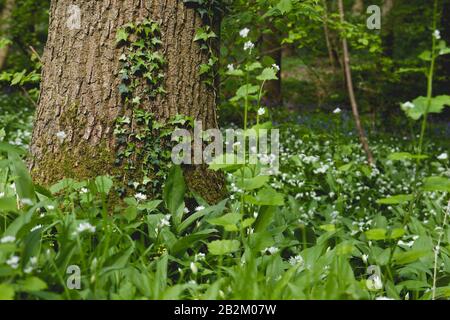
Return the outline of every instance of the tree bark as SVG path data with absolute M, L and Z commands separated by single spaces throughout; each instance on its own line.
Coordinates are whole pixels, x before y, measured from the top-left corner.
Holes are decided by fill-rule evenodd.
M 361 15 L 363 13 L 364 9 L 364 1 L 362 0 L 356 0 L 352 8 L 352 11 L 354 15 Z
M 10 21 L 13 11 L 15 4 L 15 0 L 6 0 L 5 4 L 0 16 L 0 21 L 1 25 L 0 30 L 3 36 L 8 34 L 8 33 L 10 26 Z M 2 70 L 6 62 L 7 57 L 9 52 L 9 45 L 5 45 L 4 47 L 0 48 L 0 70 Z
M 324 9 L 323 21 L 324 33 L 330 64 L 334 72 L 336 68 L 336 63 L 335 58 L 333 54 L 333 49 L 330 38 L 330 34 L 328 24 L 328 8 L 326 0 L 322 0 Z
M 350 66 L 350 56 L 348 48 L 348 44 L 346 38 L 342 35 L 342 43 L 344 59 L 344 67 L 347 86 L 348 91 L 356 126 L 359 135 L 360 141 L 366 154 L 369 164 L 374 164 L 374 159 L 367 140 L 360 118 L 358 107 L 355 96 L 351 71 Z M 341 23 L 345 23 L 345 16 L 344 11 L 343 0 L 338 0 L 338 4 Z
M 121 56 L 125 51 L 116 44 L 117 30 L 127 23 L 135 23 L 146 19 L 159 22 L 161 30 L 161 50 L 166 62 L 164 70 L 164 89 L 167 93 L 151 98 L 147 98 L 142 103 L 145 110 L 151 112 L 162 122 L 177 114 L 186 115 L 203 122 L 204 129 L 217 127 L 215 90 L 203 81 L 199 71 L 200 65 L 208 62 L 209 55 L 194 38 L 198 29 L 205 26 L 196 9 L 178 0 L 87 0 L 75 2 L 81 9 L 81 29 L 73 30 L 67 26 L 68 8 L 74 4 L 73 0 L 55 0 L 51 3 L 49 34 L 43 58 L 44 62 L 41 87 L 41 94 L 37 111 L 31 147 L 30 165 L 34 179 L 40 184 L 48 185 L 63 178 L 84 179 L 115 172 L 114 162 L 117 150 L 117 142 L 113 131 L 117 117 L 129 113 L 118 89 L 121 82 L 119 73 Z M 197 181 L 195 190 L 213 203 L 221 194 L 224 183 L 209 171 L 203 175 L 203 181 Z M 199 174 L 197 169 L 190 168 L 186 173 L 186 180 Z M 61 144 L 57 132 L 64 132 L 67 136 Z
M 382 15 L 383 17 L 387 17 L 393 8 L 394 6 L 394 0 L 384 0 L 383 2 L 382 11 Z

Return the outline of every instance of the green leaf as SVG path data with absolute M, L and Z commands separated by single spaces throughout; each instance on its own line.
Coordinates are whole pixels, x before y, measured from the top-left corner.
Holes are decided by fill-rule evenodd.
M 182 170 L 180 166 L 176 165 L 171 168 L 163 191 L 163 199 L 165 203 L 166 207 L 172 215 L 175 215 L 180 207 L 184 203 L 184 199 L 186 188 Z
M 402 252 L 394 254 L 393 261 L 397 264 L 402 265 L 411 263 L 431 253 L 427 250 L 409 250 L 411 251 Z
M 128 41 L 128 37 L 129 35 L 125 28 L 120 28 L 122 29 L 118 29 L 116 36 L 116 43 L 119 43 L 123 41 L 126 42 Z
M 391 205 L 408 203 L 414 199 L 414 196 L 412 195 L 396 195 L 386 198 L 380 199 L 376 201 L 378 204 Z
M 426 178 L 424 182 L 423 189 L 425 191 L 437 191 L 450 192 L 450 179 L 445 177 L 439 177 L 435 176 L 437 177 L 430 177 Z
M 419 120 L 427 111 L 428 104 L 429 106 L 428 113 L 441 113 L 445 106 L 450 106 L 450 96 L 446 95 L 442 95 L 430 99 L 432 100 L 429 102 L 427 97 L 419 97 L 412 102 L 413 108 L 405 104 L 401 105 L 403 110 L 408 116 L 414 120 Z
M 256 177 L 244 179 L 243 184 L 241 179 L 238 179 L 237 183 L 238 187 L 244 190 L 248 191 L 258 189 L 265 185 L 270 179 L 270 176 L 256 176 Z
M 241 214 L 239 213 L 229 213 L 225 215 L 220 217 L 207 220 L 209 224 L 216 225 L 224 226 L 231 225 L 235 225 L 239 222 L 241 218 Z
M 35 200 L 35 192 L 33 183 L 30 175 L 26 166 L 17 154 L 13 153 L 9 153 L 9 158 L 11 161 L 11 166 L 12 172 L 15 178 L 14 178 L 17 193 L 20 199 L 26 199 Z
M 105 194 L 109 194 L 110 191 L 113 185 L 113 182 L 111 178 L 107 176 L 98 176 L 100 177 L 96 177 L 95 182 L 96 187 L 98 192 Z
M 386 239 L 386 235 L 387 231 L 388 230 L 379 228 L 377 229 L 372 229 L 365 232 L 365 234 L 368 240 L 384 240 Z
M 393 153 L 388 156 L 388 159 L 394 161 L 414 160 L 417 159 L 421 160 L 422 159 L 426 159 L 429 157 L 426 155 L 415 155 L 410 153 L 404 152 L 396 152 L 398 153 Z
M 292 0 L 281 0 L 276 6 L 277 9 L 283 14 L 287 13 L 291 11 L 293 7 L 292 2 Z
M 47 285 L 44 281 L 39 278 L 35 277 L 31 277 L 21 282 L 19 282 L 19 285 L 21 289 L 21 291 L 27 291 L 25 292 L 34 291 L 41 291 L 47 289 Z
M 224 255 L 238 251 L 240 247 L 240 242 L 237 240 L 219 240 L 208 243 L 208 249 L 211 254 L 216 255 Z
M 0 284 L 0 300 L 13 300 L 15 295 L 15 293 L 14 289 L 11 285 L 4 283 L 2 284 Z
M 278 79 L 277 74 L 277 72 L 273 69 L 275 68 L 265 68 L 259 76 L 257 76 L 257 80 L 263 81 L 276 80 Z
M 256 196 L 256 197 L 251 196 L 247 195 L 246 200 L 250 203 L 255 205 L 280 206 L 284 205 L 284 195 L 280 193 L 279 193 L 272 188 L 270 187 L 266 187 L 266 188 L 259 190 Z

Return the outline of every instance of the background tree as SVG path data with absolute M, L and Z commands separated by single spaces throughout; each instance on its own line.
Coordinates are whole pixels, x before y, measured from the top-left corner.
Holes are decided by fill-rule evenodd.
M 102 174 L 121 175 L 124 171 L 117 165 L 118 140 L 114 133 L 116 121 L 119 117 L 131 118 L 129 125 L 132 132 L 137 126 L 134 116 L 137 109 L 154 114 L 157 120 L 163 122 L 178 114 L 184 115 L 203 122 L 204 129 L 217 127 L 216 114 L 216 91 L 200 71 L 200 66 L 209 64 L 210 51 L 202 49 L 202 41 L 195 41 L 200 27 L 206 33 L 207 28 L 196 7 L 177 0 L 144 2 L 135 0 L 117 1 L 84 1 L 76 3 L 80 7 L 81 19 L 79 28 L 70 24 L 69 19 L 75 19 L 73 10 L 69 9 L 73 0 L 51 1 L 48 41 L 43 58 L 44 63 L 39 106 L 37 110 L 31 148 L 31 168 L 34 179 L 39 183 L 47 185 L 64 178 L 91 178 Z M 197 181 L 193 188 L 210 200 L 216 199 L 222 190 L 221 178 L 215 180 L 215 174 L 194 168 L 186 171 L 187 181 Z M 124 84 L 130 76 L 147 76 L 147 84 L 135 88 L 135 92 Z M 150 22 L 152 30 L 136 31 L 147 18 Z M 126 53 L 136 58 L 132 61 L 126 59 Z M 135 181 L 143 181 L 137 171 Z M 132 23 L 134 27 L 121 28 L 125 25 Z M 125 50 L 127 46 L 133 47 L 130 53 Z M 121 40 L 127 45 L 121 46 Z M 140 38 L 136 32 L 141 32 Z

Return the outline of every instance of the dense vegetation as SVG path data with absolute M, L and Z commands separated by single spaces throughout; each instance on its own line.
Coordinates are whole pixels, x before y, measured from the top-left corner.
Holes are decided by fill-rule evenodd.
M 450 295 L 450 91 L 450 1 L 371 1 L 383 9 L 381 30 L 369 30 L 365 1 L 344 1 L 344 16 L 339 15 L 339 1 L 298 0 L 214 1 L 183 1 L 210 20 L 218 14 L 222 17 L 220 35 L 207 26 L 197 31 L 196 37 L 212 55 L 208 63 L 198 66 L 209 85 L 220 78 L 218 111 L 221 129 L 280 129 L 279 173 L 265 176 L 262 169 L 274 160 L 261 156 L 256 164 L 210 164 L 210 169 L 225 174 L 227 193 L 218 203 L 208 203 L 203 196 L 189 188 L 181 166 L 170 163 L 168 146 L 160 142 L 177 126 L 183 127 L 194 120 L 181 115 L 164 125 L 146 113 L 136 113 L 146 128 L 124 152 L 134 154 L 140 142 L 154 149 L 145 160 L 161 169 L 150 179 L 128 181 L 127 192 L 122 192 L 115 175 L 100 175 L 89 179 L 69 177 L 48 186 L 34 183 L 27 164 L 35 109 L 38 103 L 40 77 L 50 1 L 16 0 L 12 14 L 0 24 L 0 48 L 8 47 L 7 59 L 0 71 L 0 299 L 396 299 L 448 299 Z M 156 71 L 157 80 L 145 90 L 163 92 L 162 60 L 149 60 L 146 67 Z M 349 78 L 345 76 L 346 67 L 352 74 L 359 119 L 349 98 Z M 127 30 L 140 30 L 134 25 L 117 30 L 118 41 L 128 40 Z M 122 59 L 126 72 L 134 66 L 128 61 L 141 59 L 131 54 Z M 121 135 L 130 118 L 120 117 L 116 130 Z M 349 45 L 350 64 L 346 66 L 342 39 Z M 220 54 L 208 47 L 220 37 Z M 156 23 L 147 21 L 143 24 L 157 33 Z M 360 120 L 365 138 L 354 121 Z M 159 192 L 146 193 L 150 184 Z M 66 134 L 60 131 L 58 138 L 63 142 Z M 361 145 L 366 137 L 370 150 Z

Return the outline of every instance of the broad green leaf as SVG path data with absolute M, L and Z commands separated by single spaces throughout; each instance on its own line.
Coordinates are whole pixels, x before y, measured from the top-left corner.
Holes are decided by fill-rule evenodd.
M 266 188 L 259 190 L 256 196 L 257 197 L 255 197 L 248 195 L 245 197 L 248 202 L 255 205 L 268 206 L 280 206 L 284 205 L 284 195 L 280 193 L 279 193 L 272 188 L 270 187 L 266 187 Z
M 224 255 L 238 251 L 240 247 L 240 242 L 237 240 L 217 240 L 210 243 L 208 243 L 208 249 L 211 254 L 216 255 Z
M 450 192 L 450 178 L 443 177 L 439 177 L 435 176 L 437 177 L 432 177 L 426 178 L 424 182 L 423 189 L 425 191 L 437 191 Z
M 111 178 L 107 176 L 98 176 L 100 177 L 96 177 L 95 182 L 96 187 L 98 192 L 105 194 L 109 194 L 110 191 L 113 185 L 113 182 Z
M 163 192 L 163 198 L 166 206 L 169 211 L 172 215 L 175 215 L 180 207 L 184 203 L 184 199 L 186 188 L 182 170 L 180 166 L 173 166 L 170 170 Z
M 268 176 L 256 176 L 256 177 L 244 179 L 243 184 L 241 179 L 238 179 L 237 183 L 238 187 L 244 190 L 248 191 L 258 189 L 265 185 L 270 179 L 270 177 Z
M 209 224 L 216 225 L 224 226 L 231 225 L 235 225 L 241 220 L 241 216 L 243 216 L 239 213 L 229 213 L 223 216 L 207 220 Z
M 276 6 L 277 9 L 283 14 L 287 13 L 291 11 L 293 7 L 292 2 L 292 0 L 280 0 Z
M 411 263 L 431 253 L 429 252 L 431 251 L 423 250 L 409 250 L 411 251 L 401 252 L 394 254 L 393 260 L 395 263 L 400 265 L 407 264 Z
M 388 230 L 379 228 L 377 229 L 372 229 L 365 232 L 365 234 L 368 240 L 384 240 L 386 239 L 386 235 L 387 231 Z
M 265 68 L 259 76 L 257 76 L 257 79 L 261 81 L 278 80 L 277 73 L 274 69 L 275 68 Z
M 404 152 L 396 152 L 398 153 L 393 153 L 388 156 L 388 159 L 394 161 L 398 161 L 422 159 L 426 159 L 429 157 L 426 155 L 415 155 L 410 153 Z
M 436 96 L 438 97 L 431 98 L 430 104 L 427 97 L 419 97 L 415 99 L 412 103 L 412 107 L 403 103 L 402 108 L 407 115 L 414 120 L 420 119 L 427 111 L 427 107 L 429 106 L 428 113 L 441 113 L 445 106 L 450 106 L 450 96 L 446 95 Z
M 391 205 L 408 203 L 414 199 L 414 196 L 412 195 L 396 195 L 386 198 L 380 199 L 376 201 L 378 204 Z
M 2 284 L 0 284 L 0 300 L 13 300 L 15 295 L 15 291 L 13 287 L 11 285 L 4 283 Z
M 25 292 L 34 291 L 41 291 L 47 289 L 47 285 L 44 281 L 39 278 L 35 277 L 32 277 L 28 278 L 23 281 L 19 282 L 19 286 L 21 289 L 21 291 L 27 291 Z

